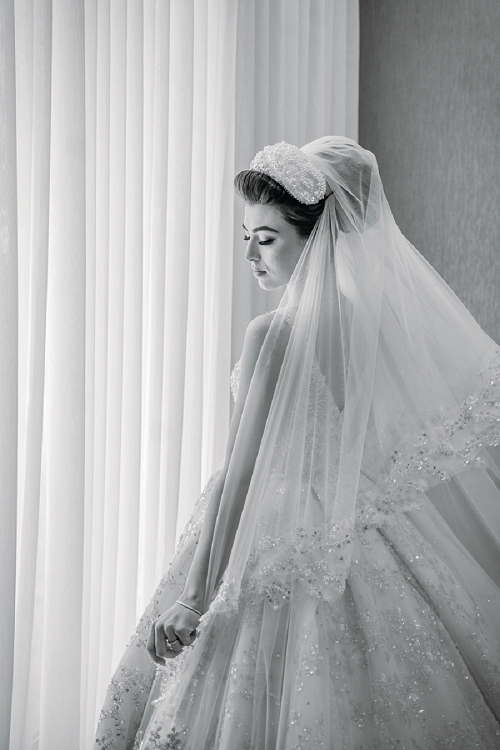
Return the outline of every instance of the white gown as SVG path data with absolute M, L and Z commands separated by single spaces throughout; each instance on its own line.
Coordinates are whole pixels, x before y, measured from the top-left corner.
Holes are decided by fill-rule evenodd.
M 368 478 L 362 474 L 358 499 L 355 547 L 344 595 L 332 606 L 305 592 L 281 603 L 272 594 L 272 573 L 282 565 L 295 566 L 298 575 L 315 577 L 314 565 L 302 564 L 293 545 L 271 539 L 267 553 L 268 595 L 256 594 L 251 580 L 256 570 L 249 570 L 238 610 L 230 614 L 210 611 L 202 618 L 195 643 L 165 667 L 156 666 L 145 651 L 152 621 L 175 602 L 184 587 L 214 477 L 210 479 L 179 542 L 173 561 L 142 618 L 112 679 L 97 731 L 96 748 L 138 750 L 473 750 L 500 749 L 500 589 L 490 576 L 459 541 L 426 494 L 396 511 L 385 509 Z M 324 390 L 329 409 L 336 412 L 327 424 L 340 435 L 342 418 L 316 365 L 311 392 Z M 458 507 L 464 494 L 456 477 L 450 484 Z M 488 477 L 496 493 L 500 488 L 500 477 Z M 233 372 L 234 387 L 238 385 L 238 367 Z M 472 469 L 466 481 L 475 481 Z

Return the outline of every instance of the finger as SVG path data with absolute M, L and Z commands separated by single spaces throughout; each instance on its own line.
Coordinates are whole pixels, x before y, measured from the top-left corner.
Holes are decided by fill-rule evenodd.
M 185 646 L 191 645 L 194 641 L 196 637 L 196 630 L 190 631 L 182 630 L 177 631 L 177 636 L 182 644 Z
M 159 658 L 156 653 L 155 638 L 155 629 L 154 624 L 151 627 L 150 633 L 147 645 L 147 650 L 150 656 L 155 663 L 162 665 L 164 665 L 164 660 Z
M 167 640 L 166 644 L 169 651 L 178 652 L 183 649 L 183 645 L 178 636 L 173 629 L 172 626 L 168 626 L 165 630 Z
M 173 652 L 177 653 L 183 649 L 183 645 L 180 641 L 179 639 L 174 639 L 174 641 L 169 641 L 168 644 L 168 648 L 170 652 Z
M 164 628 L 161 622 L 156 622 L 154 628 L 155 626 L 155 649 L 156 655 L 162 659 L 166 659 L 168 654 L 168 647 L 166 642 L 167 638 Z
M 156 656 L 155 650 L 154 635 L 154 631 L 153 627 L 151 627 L 149 636 L 147 644 L 147 650 L 151 657 Z

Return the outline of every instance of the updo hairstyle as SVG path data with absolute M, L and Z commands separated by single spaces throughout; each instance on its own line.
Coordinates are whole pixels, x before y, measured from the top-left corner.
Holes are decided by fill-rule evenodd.
M 324 198 L 312 205 L 307 205 L 298 201 L 270 176 L 255 170 L 243 170 L 235 176 L 234 183 L 236 192 L 246 203 L 275 206 L 279 209 L 284 219 L 293 226 L 300 237 L 306 239 L 310 236 L 316 222 L 323 212 L 325 202 Z

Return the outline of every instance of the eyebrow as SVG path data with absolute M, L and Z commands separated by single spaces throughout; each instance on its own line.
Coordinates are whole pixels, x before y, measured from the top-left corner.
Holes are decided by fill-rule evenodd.
M 254 228 L 253 232 L 255 233 L 264 230 L 279 233 L 279 231 L 270 227 L 266 226 L 260 226 L 255 228 Z M 242 224 L 242 226 L 247 232 L 248 230 L 244 224 Z

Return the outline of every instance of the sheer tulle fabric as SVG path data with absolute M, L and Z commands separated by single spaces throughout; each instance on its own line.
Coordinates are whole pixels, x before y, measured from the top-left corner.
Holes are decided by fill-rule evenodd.
M 332 603 L 342 592 L 349 567 L 356 511 L 367 492 L 372 513 L 379 515 L 416 506 L 423 491 L 474 462 L 481 446 L 500 442 L 500 349 L 483 331 L 446 284 L 398 230 L 383 192 L 375 157 L 348 139 L 328 136 L 305 146 L 303 150 L 323 173 L 332 192 L 300 260 L 266 338 L 245 405 L 236 443 L 242 453 L 252 434 L 252 418 L 262 400 L 262 384 L 279 339 L 294 322 L 247 498 L 238 498 L 232 491 L 232 479 L 242 468 L 231 464 L 224 489 L 213 550 L 208 602 L 220 580 L 220 564 L 228 544 L 233 549 L 213 606 L 218 611 L 237 607 L 242 582 L 245 577 L 279 605 L 299 589 Z M 237 513 L 243 514 L 234 541 L 229 533 Z M 337 460 L 339 408 L 343 410 L 340 453 Z M 318 367 L 328 387 L 323 390 L 314 383 Z M 373 484 L 362 488 L 357 502 L 361 475 L 369 478 Z
M 212 480 L 200 499 L 167 576 L 163 579 L 131 642 L 110 688 L 98 735 L 98 747 L 232 750 L 288 748 L 330 748 L 376 750 L 383 748 L 492 750 L 498 746 L 500 707 L 500 603 L 495 585 L 455 536 L 426 496 L 420 510 L 391 514 L 382 525 L 359 529 L 354 537 L 352 561 L 344 593 L 333 605 L 301 593 L 277 609 L 264 597 L 245 591 L 238 612 L 204 615 L 196 643 L 166 668 L 156 670 L 145 649 L 151 621 L 174 602 L 183 586 L 212 487 Z M 450 497 L 458 498 L 451 484 Z
M 398 231 L 383 192 L 374 156 L 347 139 L 330 137 L 310 143 L 303 149 L 325 175 L 331 193 L 270 326 L 251 382 L 224 485 L 212 547 L 204 615 L 194 645 L 156 674 L 144 651 L 150 624 L 181 593 L 212 484 L 207 486 L 170 569 L 139 626 L 110 691 L 101 724 L 99 747 L 121 727 L 124 747 L 200 750 L 288 750 L 409 748 L 423 750 L 497 748 L 500 737 L 500 451 L 500 352 L 440 277 Z M 285 340 L 286 350 L 247 494 L 243 498 L 236 492 L 254 428 L 254 417 L 262 406 L 269 371 Z

